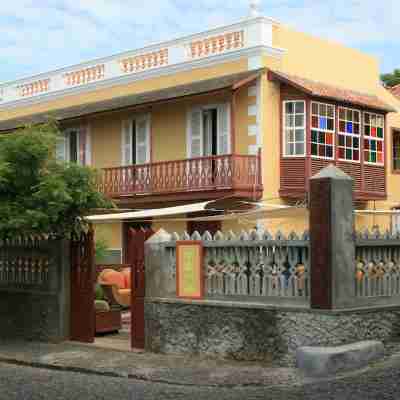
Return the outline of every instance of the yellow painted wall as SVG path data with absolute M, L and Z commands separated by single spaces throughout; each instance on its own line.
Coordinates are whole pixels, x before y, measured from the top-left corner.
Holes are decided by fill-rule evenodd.
M 285 49 L 287 52 L 283 58 L 281 66 L 282 71 L 313 80 L 345 87 L 350 89 L 359 90 L 364 92 L 377 89 L 375 88 L 379 80 L 379 64 L 377 59 L 369 55 L 358 50 L 346 47 L 341 44 L 322 39 L 300 32 L 295 31 L 284 25 L 279 25 L 274 28 L 273 39 L 273 45 Z
M 94 224 L 95 236 L 95 240 L 100 239 L 105 241 L 108 248 L 113 249 L 122 249 L 122 227 L 121 223 L 117 223 L 108 223 Z

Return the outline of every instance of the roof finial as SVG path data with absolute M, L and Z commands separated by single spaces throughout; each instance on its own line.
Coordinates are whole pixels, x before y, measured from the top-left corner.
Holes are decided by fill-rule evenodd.
M 260 16 L 260 10 L 261 0 L 250 0 L 250 17 L 253 18 Z

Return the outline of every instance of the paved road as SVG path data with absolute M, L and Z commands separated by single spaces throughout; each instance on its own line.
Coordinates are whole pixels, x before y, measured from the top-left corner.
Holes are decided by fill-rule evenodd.
M 311 384 L 301 388 L 286 388 L 272 389 L 259 387 L 229 388 L 214 388 L 179 386 L 154 383 L 67 372 L 54 371 L 9 365 L 0 363 L 0 400 L 37 400 L 46 399 L 69 400 L 80 399 L 87 400 L 98 399 L 113 400 L 172 399 L 176 400 L 185 399 L 194 400 L 201 399 L 214 400 L 250 400 L 254 399 L 291 400 L 307 399 L 314 400 L 372 400 L 400 399 L 400 358 L 362 374 L 335 381 Z

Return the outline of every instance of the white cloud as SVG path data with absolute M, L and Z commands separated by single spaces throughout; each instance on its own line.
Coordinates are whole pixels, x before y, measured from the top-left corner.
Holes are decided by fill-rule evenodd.
M 168 39 L 234 21 L 245 16 L 248 11 L 248 0 L 225 1 L 221 0 L 199 0 L 195 2 L 188 0 L 21 0 L 3 1 L 0 10 L 0 50 L 2 59 L 7 60 L 0 69 L 0 81 L 14 79 L 23 75 L 27 75 L 142 46 L 151 43 Z M 396 62 L 391 55 L 384 51 L 386 47 L 398 48 L 397 61 L 400 65 L 400 40 L 399 29 L 400 1 L 396 0 L 301 0 L 265 0 L 263 4 L 265 13 L 297 29 L 363 49 L 375 48 L 376 53 Z

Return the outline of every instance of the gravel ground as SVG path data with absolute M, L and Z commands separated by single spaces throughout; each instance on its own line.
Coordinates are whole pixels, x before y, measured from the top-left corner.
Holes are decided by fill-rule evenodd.
M 381 362 L 368 369 L 346 377 L 342 377 L 333 381 L 320 381 L 306 384 L 305 386 L 280 387 L 240 387 L 227 389 L 159 384 L 128 379 L 113 378 L 69 372 L 52 371 L 27 367 L 14 366 L 0 363 L 0 400 L 38 400 L 46 399 L 69 400 L 82 399 L 87 400 L 98 399 L 113 400 L 126 399 L 133 400 L 152 399 L 163 400 L 172 399 L 176 400 L 185 399 L 195 400 L 199 399 L 214 400 L 245 400 L 249 399 L 280 400 L 304 399 L 317 400 L 375 400 L 400 399 L 400 357 L 395 357 Z

